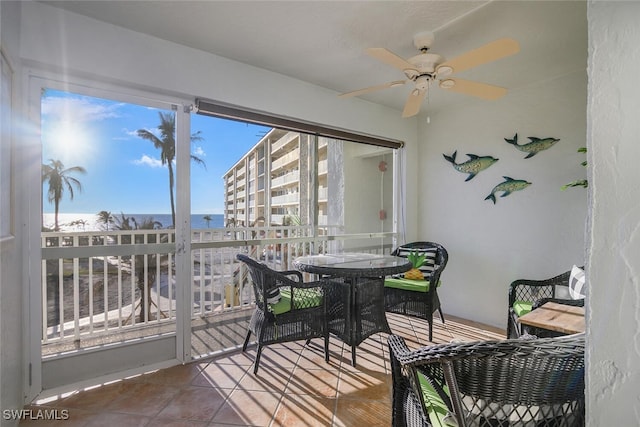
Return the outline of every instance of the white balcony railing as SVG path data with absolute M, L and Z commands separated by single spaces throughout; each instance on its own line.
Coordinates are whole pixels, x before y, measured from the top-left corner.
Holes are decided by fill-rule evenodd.
M 318 200 L 321 201 L 325 201 L 325 203 L 328 199 L 328 188 L 326 187 L 321 187 L 319 188 L 318 189 Z
M 272 162 L 271 170 L 276 170 L 280 168 L 295 162 L 299 161 L 300 155 L 299 156 L 300 151 L 298 147 L 296 149 L 284 155 L 276 160 Z
M 272 197 L 272 201 L 271 202 L 272 206 L 287 205 L 294 204 L 298 204 L 300 199 L 300 194 L 298 193 L 290 193 L 292 194 L 288 194 L 277 196 Z
M 284 136 L 274 143 L 272 144 L 271 153 L 275 154 L 284 147 L 299 137 L 299 133 L 289 132 L 288 133 L 284 135 Z
M 42 233 L 42 345 L 79 342 L 85 339 L 127 332 L 136 328 L 157 328 L 176 320 L 176 277 L 174 261 L 175 235 L 173 230 L 119 231 L 58 233 L 52 232 Z M 340 252 L 347 246 L 351 251 L 388 253 L 392 246 L 393 233 L 380 233 L 344 235 L 337 226 L 307 227 L 264 227 L 205 229 L 192 231 L 191 283 L 191 304 L 192 316 L 216 315 L 243 308 L 253 303 L 247 271 L 235 260 L 235 255 L 241 252 L 262 260 L 278 269 L 293 269 L 292 261 L 295 257 L 310 253 Z M 326 223 L 326 216 L 320 220 Z
M 272 189 L 280 187 L 288 184 L 293 183 L 299 182 L 300 178 L 300 171 L 294 171 L 272 179 L 271 182 L 271 187 Z
M 328 161 L 329 160 L 326 159 L 318 161 L 318 174 L 321 175 L 326 174 L 328 171 Z

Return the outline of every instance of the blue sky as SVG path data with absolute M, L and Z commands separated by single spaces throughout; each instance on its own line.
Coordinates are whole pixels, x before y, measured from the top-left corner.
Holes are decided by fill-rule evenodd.
M 82 181 L 82 192 L 74 191 L 74 199 L 70 200 L 66 192 L 60 204 L 60 213 L 95 213 L 104 210 L 117 214 L 170 214 L 167 166 L 160 163 L 160 152 L 152 143 L 137 136 L 137 129 L 146 129 L 158 135 L 156 129 L 160 121 L 158 112 L 162 110 L 47 89 L 42 98 L 42 127 L 43 163 L 48 163 L 49 159 L 60 160 L 66 167 L 83 166 L 88 173 L 71 175 Z M 192 133 L 201 131 L 202 140 L 192 144 L 192 153 L 205 161 L 207 168 L 192 162 L 191 166 L 192 214 L 217 214 L 223 212 L 223 186 L 222 175 L 246 153 L 270 128 L 192 114 L 191 121 Z M 46 195 L 48 188 L 46 182 L 43 187 L 43 212 L 53 212 L 53 205 L 48 203 Z

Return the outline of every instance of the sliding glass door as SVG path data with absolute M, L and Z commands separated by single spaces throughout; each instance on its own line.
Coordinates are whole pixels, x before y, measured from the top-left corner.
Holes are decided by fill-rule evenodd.
M 291 269 L 294 258 L 305 254 L 350 251 L 389 253 L 395 237 L 395 180 L 398 146 L 372 138 L 357 142 L 322 133 L 312 133 L 273 124 L 193 114 L 190 103 L 90 83 L 77 84 L 34 76 L 30 78 L 30 116 L 34 131 L 23 151 L 24 176 L 33 188 L 22 200 L 28 214 L 30 251 L 29 284 L 30 375 L 28 379 L 32 397 L 44 389 L 47 394 L 117 378 L 146 369 L 168 366 L 241 346 L 254 302 L 250 276 L 236 260 L 237 253 L 245 253 L 278 269 Z
M 178 226 L 181 215 L 176 197 L 181 169 L 178 131 L 188 125 L 188 115 L 179 104 L 92 88 L 32 77 L 30 81 L 32 120 L 40 130 L 37 165 L 32 164 L 31 181 L 34 185 L 41 184 L 30 201 L 32 243 L 38 243 L 40 257 L 31 264 L 31 335 L 40 339 L 38 347 L 31 346 L 31 389 L 57 390 L 119 376 L 142 367 L 177 363 L 183 356 L 178 351 L 182 338 L 176 327 L 184 310 L 181 306 L 181 283 L 189 284 L 189 268 L 180 270 L 186 256 L 178 250 L 190 230 Z M 185 146 L 190 147 L 188 135 Z

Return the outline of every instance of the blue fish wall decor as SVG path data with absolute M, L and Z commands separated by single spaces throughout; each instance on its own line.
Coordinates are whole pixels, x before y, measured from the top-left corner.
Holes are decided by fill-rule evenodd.
M 505 197 L 509 195 L 513 192 L 523 190 L 533 183 L 522 180 L 516 180 L 506 176 L 502 176 L 505 180 L 494 187 L 489 195 L 484 200 L 492 200 L 495 205 L 496 199 L 495 194 L 498 192 L 504 192 L 500 197 Z
M 454 169 L 460 172 L 469 174 L 465 181 L 465 182 L 471 180 L 481 171 L 486 169 L 499 160 L 499 159 L 489 156 L 480 156 L 473 154 L 466 154 L 470 159 L 462 163 L 456 163 L 456 159 L 457 151 L 453 151 L 455 152 L 450 156 L 443 154 L 444 158 L 453 165 Z
M 517 132 L 512 139 L 504 138 L 505 141 L 510 144 L 515 146 L 519 150 L 528 153 L 525 159 L 531 158 L 541 151 L 548 149 L 561 139 L 554 138 L 547 138 L 527 137 L 531 141 L 524 144 L 518 145 L 518 137 Z

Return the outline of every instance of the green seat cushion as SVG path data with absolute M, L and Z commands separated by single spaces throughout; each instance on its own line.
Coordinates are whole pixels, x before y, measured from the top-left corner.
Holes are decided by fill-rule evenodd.
M 520 317 L 532 311 L 532 303 L 527 301 L 515 301 L 513 304 L 513 309 L 517 316 Z
M 317 307 L 322 304 L 322 293 L 320 289 L 316 288 L 302 289 L 294 288 L 293 309 L 299 309 Z M 280 301 L 274 304 L 269 304 L 269 308 L 272 313 L 276 315 L 282 314 L 292 310 L 292 299 L 291 288 L 281 288 L 280 293 L 281 296 Z
M 405 290 L 425 293 L 429 291 L 430 286 L 430 282 L 426 280 L 414 280 L 398 278 L 389 277 L 385 279 L 384 285 L 387 287 Z M 439 281 L 438 280 L 438 288 L 442 282 Z
M 421 372 L 418 372 L 418 380 L 422 395 L 431 424 L 436 427 L 446 427 L 457 424 L 453 423 L 447 423 L 448 419 L 455 421 L 455 419 L 450 417 L 446 420 L 445 419 L 449 413 L 449 411 L 445 403 L 436 391 L 431 384 Z M 445 385 L 444 390 L 448 395 L 448 389 Z

